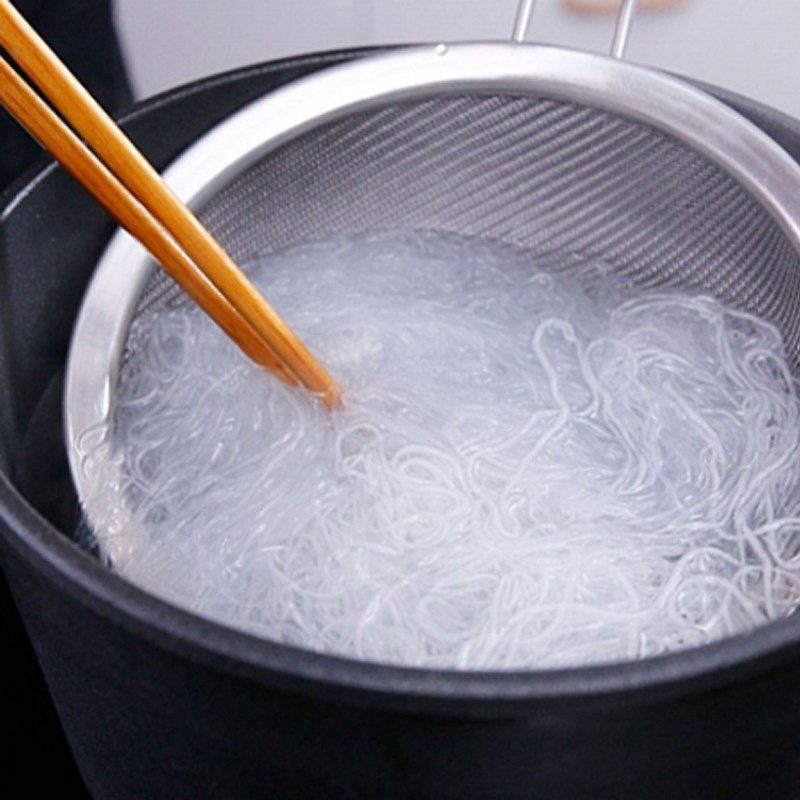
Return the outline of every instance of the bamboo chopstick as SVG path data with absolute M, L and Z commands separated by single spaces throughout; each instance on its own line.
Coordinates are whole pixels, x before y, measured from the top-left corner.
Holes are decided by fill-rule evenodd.
M 174 195 L 147 160 L 11 4 L 6 0 L 0 0 L 0 44 L 83 138 L 95 156 L 4 61 L 2 72 L 2 103 L 14 105 L 8 109 L 61 162 L 165 265 L 187 291 L 255 361 L 274 371 L 280 363 L 279 377 L 290 382 L 294 377 L 331 407 L 339 405 L 341 393 L 339 386 L 256 289 L 189 209 Z

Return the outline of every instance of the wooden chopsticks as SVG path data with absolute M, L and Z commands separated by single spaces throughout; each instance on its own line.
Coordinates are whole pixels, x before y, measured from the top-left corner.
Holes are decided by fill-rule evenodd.
M 320 396 L 329 407 L 339 406 L 341 391 L 337 384 L 240 270 L 190 210 L 175 196 L 148 161 L 7 0 L 0 0 L 0 44 L 77 132 L 73 132 L 4 59 L 0 58 L 0 103 L 134 236 L 141 241 L 176 281 L 247 355 L 289 384 L 302 383 L 309 391 Z

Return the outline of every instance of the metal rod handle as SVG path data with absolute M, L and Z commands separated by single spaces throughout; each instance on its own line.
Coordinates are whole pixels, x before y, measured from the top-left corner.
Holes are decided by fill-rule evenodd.
M 618 17 L 614 38 L 611 51 L 611 55 L 616 59 L 622 59 L 625 53 L 626 47 L 637 6 L 637 0 L 623 0 Z
M 512 41 L 520 43 L 525 40 L 527 32 L 535 5 L 536 0 L 520 0 L 518 7 L 512 35 Z
M 637 6 L 637 0 L 622 0 L 611 50 L 611 55 L 616 59 L 623 59 L 626 47 Z M 511 41 L 520 43 L 525 40 L 535 6 L 536 0 L 520 0 L 517 7 L 517 11 Z

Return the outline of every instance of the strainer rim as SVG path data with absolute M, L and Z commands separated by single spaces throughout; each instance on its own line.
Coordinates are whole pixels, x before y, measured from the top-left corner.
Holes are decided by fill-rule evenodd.
M 545 96 L 541 85 L 531 86 L 531 74 L 519 72 L 520 66 L 554 66 L 553 59 L 570 61 L 572 67 L 591 72 L 595 81 L 615 77 L 619 87 L 673 90 L 695 109 L 713 109 L 717 123 L 723 122 L 746 134 L 744 142 L 762 144 L 779 182 L 767 185 L 767 190 L 787 199 L 779 206 L 790 213 L 781 222 L 800 251 L 800 200 L 797 196 L 800 185 L 800 167 L 764 133 L 734 110 L 678 79 L 590 54 L 539 45 L 478 44 L 449 45 L 442 56 L 440 46 L 412 47 L 334 67 L 299 80 L 251 103 L 203 136 L 168 168 L 166 178 L 177 192 L 192 205 L 199 204 L 215 184 L 207 182 L 207 159 L 226 141 L 235 139 L 241 150 L 246 141 L 241 135 L 241 125 L 255 125 L 266 116 L 274 116 L 276 106 L 287 109 L 308 93 L 328 92 L 332 81 L 353 85 L 354 75 L 368 82 L 368 97 L 351 98 L 347 105 L 339 106 L 337 116 L 363 109 L 365 104 L 383 104 L 400 98 L 375 90 L 374 71 L 384 74 L 397 68 L 401 58 L 407 67 L 418 61 L 425 73 L 422 87 L 430 89 L 434 84 L 433 64 L 448 63 L 446 57 L 494 61 L 496 67 L 511 69 L 504 77 L 511 81 L 507 94 Z M 119 231 L 101 258 L 76 322 L 68 361 L 65 397 L 65 426 L 70 467 L 80 496 L 83 488 L 79 459 L 72 445 L 75 430 L 84 430 L 70 412 L 81 408 L 104 414 L 111 400 L 109 384 L 88 406 L 76 393 L 76 364 L 85 363 L 85 354 L 76 348 L 100 276 L 113 277 L 120 292 L 118 266 L 136 256 L 138 267 L 125 276 L 126 287 L 142 285 L 150 273 L 149 258 L 131 238 Z M 651 672 L 645 667 L 681 658 L 688 662 L 693 649 L 639 662 L 593 666 L 554 671 L 527 671 L 522 674 L 538 680 L 558 677 L 557 685 L 575 675 L 579 684 L 603 672 L 625 670 L 629 676 Z M 332 119 L 318 114 L 293 123 L 260 147 L 247 151 L 251 161 L 300 133 Z M 315 653 L 269 641 L 271 647 L 343 664 L 349 667 L 361 663 L 336 656 Z M 478 683 L 485 680 L 508 679 L 521 673 L 495 672 L 467 673 L 462 680 L 470 687 L 470 675 Z M 200 617 L 138 589 L 136 591 L 209 624 L 248 638 L 258 638 Z M 391 665 L 367 664 L 366 669 L 399 670 L 429 674 L 464 675 L 454 670 L 415 670 Z M 654 124 L 636 109 L 591 104 Z M 444 90 L 461 94 L 479 90 L 479 82 L 468 84 L 474 77 L 455 87 L 448 85 Z M 721 648 L 740 637 L 695 649 L 722 654 Z M 126 320 L 116 316 L 112 321 L 124 342 Z M 220 169 L 214 177 L 218 183 L 226 182 L 230 173 Z M 241 154 L 226 167 L 241 166 L 245 156 Z M 509 56 L 510 62 L 498 63 L 497 55 Z M 131 314 L 139 293 L 132 291 Z M 724 169 L 726 162 L 706 153 Z M 637 680 L 621 680 L 621 684 L 637 685 Z M 781 622 L 764 626 L 770 631 Z M 642 667 L 645 673 L 627 672 Z M 491 74 L 486 81 L 498 79 Z M 401 99 L 415 99 L 408 94 Z

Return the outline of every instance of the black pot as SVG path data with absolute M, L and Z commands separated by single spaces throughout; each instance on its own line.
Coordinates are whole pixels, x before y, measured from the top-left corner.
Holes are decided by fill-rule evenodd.
M 142 592 L 113 574 L 56 528 L 71 530 L 74 507 L 60 437 L 60 379 L 72 324 L 89 275 L 113 228 L 107 218 L 62 171 L 47 167 L 6 195 L 0 230 L 3 263 L 0 278 L 0 553 L 7 578 L 40 662 L 80 770 L 94 798 L 407 798 L 752 798 L 797 798 L 800 788 L 800 615 L 716 645 L 638 663 L 545 673 L 465 674 L 384 667 L 319 655 L 263 641 L 191 615 Z M 304 73 L 361 54 L 350 52 L 286 60 L 213 78 L 139 105 L 126 119 L 126 128 L 157 165 L 164 165 L 205 130 L 250 99 Z M 800 159 L 800 124 L 753 102 L 712 90 L 776 138 L 795 157 Z

